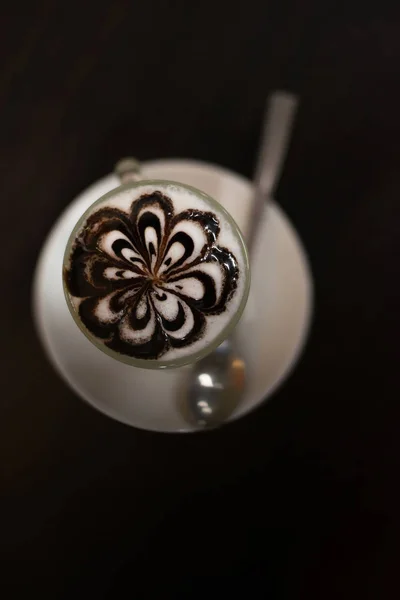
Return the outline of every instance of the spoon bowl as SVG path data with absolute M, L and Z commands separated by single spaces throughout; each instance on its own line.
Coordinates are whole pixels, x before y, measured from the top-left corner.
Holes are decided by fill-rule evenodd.
M 182 407 L 186 420 L 200 427 L 214 427 L 223 423 L 239 404 L 244 394 L 246 378 L 245 373 L 245 362 L 238 352 L 234 337 L 230 337 L 225 340 L 216 350 L 203 359 L 193 365 L 187 383 L 187 389 Z

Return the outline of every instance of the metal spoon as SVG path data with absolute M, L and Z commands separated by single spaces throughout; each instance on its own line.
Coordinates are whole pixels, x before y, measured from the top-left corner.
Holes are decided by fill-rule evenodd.
M 214 351 L 193 365 L 186 381 L 186 388 L 178 402 L 186 420 L 200 427 L 215 427 L 222 424 L 234 411 L 242 399 L 245 389 L 245 362 L 242 356 L 234 335 L 228 338 Z M 250 254 L 253 250 L 258 227 L 266 202 L 274 193 L 286 155 L 293 121 L 298 102 L 298 97 L 284 92 L 275 92 L 269 98 L 265 115 L 254 180 L 254 196 L 248 226 L 247 246 Z

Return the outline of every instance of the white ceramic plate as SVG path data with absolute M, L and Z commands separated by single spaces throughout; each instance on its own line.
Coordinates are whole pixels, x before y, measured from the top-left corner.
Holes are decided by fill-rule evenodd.
M 190 366 L 177 369 L 153 371 L 131 367 L 113 359 L 96 348 L 77 327 L 67 307 L 62 286 L 62 263 L 64 250 L 71 231 L 83 212 L 98 198 L 119 184 L 115 175 L 109 175 L 91 186 L 73 201 L 56 222 L 45 243 L 38 262 L 34 284 L 34 313 L 38 332 L 49 358 L 62 377 L 79 396 L 107 415 L 127 424 L 149 430 L 172 432 L 190 431 L 195 429 L 183 419 L 177 400 Z M 280 208 L 271 201 L 262 219 L 252 262 L 252 286 L 247 306 L 238 328 L 241 351 L 246 361 L 247 384 L 245 397 L 231 418 L 241 417 L 266 399 L 286 378 L 300 355 L 308 331 L 312 309 L 312 282 L 307 260 L 297 234 Z M 246 222 L 252 199 L 252 188 L 250 182 L 241 176 L 218 166 L 187 160 L 161 160 L 143 164 L 143 176 L 147 178 L 169 179 L 192 185 L 206 192 L 219 201 L 229 211 L 246 234 Z

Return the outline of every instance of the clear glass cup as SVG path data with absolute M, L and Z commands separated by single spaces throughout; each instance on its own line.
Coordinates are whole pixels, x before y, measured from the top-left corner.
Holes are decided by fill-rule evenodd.
M 72 231 L 64 253 L 63 280 L 66 303 L 77 325 L 93 344 L 112 358 L 136 367 L 154 369 L 182 366 L 196 361 L 212 351 L 229 336 L 238 322 L 246 305 L 250 283 L 250 272 L 247 250 L 239 228 L 228 212 L 214 199 L 197 189 L 180 183 L 163 180 L 138 180 L 125 183 L 101 197 L 83 214 Z M 174 198 L 172 206 L 168 201 L 172 194 Z

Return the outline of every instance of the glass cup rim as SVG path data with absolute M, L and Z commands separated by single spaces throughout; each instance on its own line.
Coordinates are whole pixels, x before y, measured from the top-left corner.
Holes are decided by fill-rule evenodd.
M 91 204 L 87 210 L 83 213 L 76 223 L 69 236 L 64 253 L 62 267 L 62 281 L 65 299 L 70 313 L 78 327 L 92 344 L 108 356 L 130 366 L 154 370 L 172 368 L 193 364 L 215 350 L 234 330 L 242 315 L 248 299 L 251 277 L 248 251 L 240 228 L 230 213 L 213 197 L 193 186 L 172 180 L 158 179 L 141 179 L 137 181 L 124 183 L 107 192 Z M 119 353 L 109 348 L 97 340 L 87 329 L 79 318 L 73 305 L 64 280 L 64 270 L 69 259 L 76 235 L 95 208 L 98 205 L 121 192 L 149 185 L 164 187 L 175 185 L 188 190 L 202 198 L 226 218 L 239 242 L 243 254 L 245 279 L 244 289 L 241 301 L 236 312 L 216 337 L 205 347 L 195 352 L 176 359 L 165 361 L 161 359 L 140 359 Z

